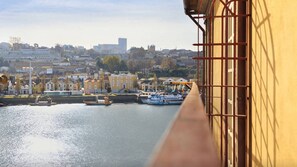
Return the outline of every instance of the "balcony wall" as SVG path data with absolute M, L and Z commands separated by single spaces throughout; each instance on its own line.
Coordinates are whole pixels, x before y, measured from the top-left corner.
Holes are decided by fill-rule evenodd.
M 251 127 L 252 135 L 252 160 L 253 166 L 297 166 L 297 159 L 296 157 L 297 147 L 296 143 L 297 139 L 297 126 L 295 126 L 297 115 L 296 109 L 297 91 L 297 77 L 294 73 L 297 63 L 296 51 L 297 41 L 297 30 L 296 32 L 297 22 L 296 17 L 297 1 L 289 0 L 276 1 L 266 0 L 254 0 L 252 3 L 252 92 L 252 123 Z
M 217 151 L 215 147 L 208 120 L 205 113 L 204 107 L 199 94 L 197 85 L 193 84 L 190 94 L 186 98 L 183 103 L 178 113 L 176 118 L 173 122 L 171 126 L 165 136 L 155 150 L 152 159 L 149 164 L 150 167 L 184 167 L 182 166 L 191 167 L 205 167 L 209 166 L 211 167 L 220 166 L 218 160 Z

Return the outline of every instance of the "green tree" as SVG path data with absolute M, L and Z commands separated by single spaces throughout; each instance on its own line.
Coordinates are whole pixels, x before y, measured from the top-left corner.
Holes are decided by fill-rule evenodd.
M 127 71 L 128 69 L 126 62 L 123 60 L 120 61 L 119 70 L 123 71 Z
M 96 57 L 95 61 L 96 59 L 96 66 L 98 69 L 103 68 L 101 69 L 105 69 L 105 66 L 102 61 L 101 57 L 97 56 L 99 57 Z
M 109 72 L 113 72 L 119 70 L 120 62 L 119 58 L 115 56 L 106 56 L 105 58 L 104 56 L 103 63 L 104 64 L 105 64 Z

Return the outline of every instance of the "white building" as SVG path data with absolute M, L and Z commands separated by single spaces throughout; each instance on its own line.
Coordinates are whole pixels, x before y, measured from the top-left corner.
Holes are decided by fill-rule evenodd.
M 122 54 L 126 53 L 127 49 L 127 39 L 125 38 L 119 38 L 118 40 L 118 44 L 98 44 L 98 45 L 93 47 L 94 50 L 99 53 L 104 54 Z
M 39 49 L 33 48 L 35 49 L 30 48 L 28 49 L 22 49 L 15 51 L 9 51 L 7 54 L 4 58 L 7 60 L 25 59 L 30 59 L 45 60 L 49 60 L 47 61 L 53 60 L 57 58 L 59 58 L 59 56 L 51 51 L 50 49 L 43 49 L 37 48 Z
M 78 73 L 80 74 L 69 75 L 66 77 L 74 81 L 77 81 L 79 79 L 83 81 L 84 81 L 88 78 L 88 74 L 86 73 Z
M 51 91 L 55 90 L 54 84 L 50 79 L 50 81 L 46 83 L 45 90 L 46 91 Z
M 163 82 L 164 85 L 169 84 L 172 82 L 185 82 L 189 81 L 183 78 L 179 78 L 171 77 L 173 78 L 168 78 L 164 81 Z
M 9 95 L 16 94 L 16 90 L 14 85 L 12 85 L 11 81 L 8 81 L 8 93 Z
M 21 86 L 20 93 L 21 94 L 29 94 L 29 86 L 27 85 L 23 86 Z
M 65 85 L 64 81 L 60 80 L 59 82 L 58 80 L 58 90 L 63 91 L 66 89 L 66 85 Z

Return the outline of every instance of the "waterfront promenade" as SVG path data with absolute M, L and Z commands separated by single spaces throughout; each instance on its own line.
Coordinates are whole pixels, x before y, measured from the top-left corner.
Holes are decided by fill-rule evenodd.
M 37 96 L 33 95 L 30 96 L 26 95 L 5 95 L 0 97 L 0 102 L 6 105 L 24 105 L 35 102 Z M 90 95 L 72 96 L 49 96 L 52 98 L 53 102 L 55 102 L 59 104 L 68 103 L 83 103 L 84 100 L 89 101 L 95 100 L 95 97 L 98 96 L 99 99 L 104 99 L 102 98 L 106 95 L 102 94 L 98 94 L 100 95 Z M 113 103 L 130 103 L 137 102 L 137 98 L 136 94 L 130 94 L 112 94 L 108 95 L 111 101 L 112 99 Z

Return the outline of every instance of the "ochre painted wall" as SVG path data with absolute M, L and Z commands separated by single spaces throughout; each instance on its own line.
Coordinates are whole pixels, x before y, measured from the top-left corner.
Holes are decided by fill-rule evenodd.
M 297 125 L 297 113 L 296 109 L 297 103 L 297 76 L 294 72 L 297 68 L 297 36 L 297 19 L 296 15 L 297 7 L 297 0 L 253 0 L 252 4 L 252 92 L 252 158 L 253 166 L 277 166 L 281 167 L 286 166 L 297 166 Z
M 218 117 L 214 117 L 213 122 L 213 133 L 216 143 L 218 150 L 218 154 L 221 159 L 221 132 L 221 128 L 222 120 Z M 221 88 L 213 88 L 213 114 L 221 114 Z M 213 81 L 213 85 L 221 85 L 221 61 L 215 60 L 217 61 L 213 61 L 213 76 L 214 74 Z M 213 42 L 216 43 L 220 43 L 221 41 L 222 33 L 220 27 L 221 29 L 221 23 L 222 25 L 221 19 L 215 19 L 213 23 L 214 28 L 213 37 Z M 213 56 L 216 57 L 221 57 L 221 46 L 214 46 L 213 49 Z M 223 8 L 223 6 L 216 3 L 215 6 L 215 15 L 221 15 L 221 12 Z
M 297 166 L 297 94 L 297 75 L 294 73 L 297 68 L 297 38 L 297 1 L 293 0 L 252 0 L 252 23 L 251 27 L 252 37 L 252 86 L 252 93 L 251 97 L 252 107 L 252 124 L 250 126 L 252 133 L 252 148 L 247 148 L 252 150 L 252 166 L 277 166 L 281 167 L 286 166 Z M 220 152 L 220 132 L 219 130 L 221 125 L 219 117 L 215 117 L 213 121 L 213 133 L 217 143 L 219 154 Z M 213 110 L 214 114 L 220 113 L 220 108 L 221 102 L 219 97 L 221 93 L 219 88 L 214 88 Z M 221 85 L 221 66 L 220 61 L 214 61 L 214 85 Z M 214 42 L 221 42 L 221 24 L 220 19 L 216 19 L 214 23 Z M 214 47 L 214 56 L 221 56 L 221 47 Z M 221 10 L 221 6 L 216 6 L 216 15 L 220 15 Z

